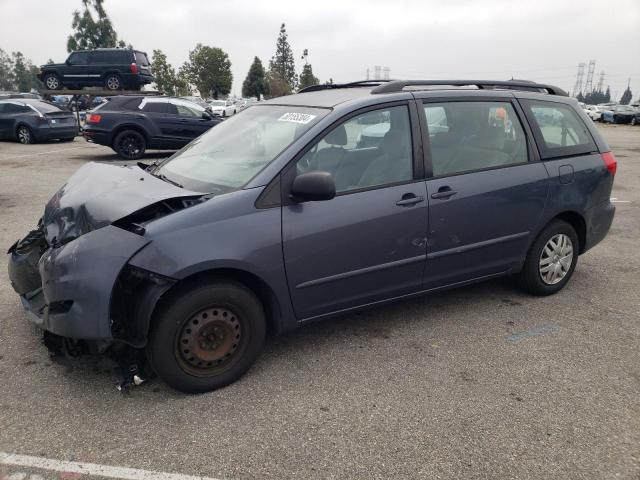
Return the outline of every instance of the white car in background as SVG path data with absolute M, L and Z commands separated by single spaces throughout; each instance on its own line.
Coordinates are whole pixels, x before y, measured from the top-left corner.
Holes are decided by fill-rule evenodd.
M 595 122 L 596 121 L 601 121 L 602 114 L 605 109 L 605 107 L 600 105 L 586 105 L 586 107 L 584 110 L 587 115 Z
M 232 115 L 236 113 L 236 106 L 231 101 L 227 100 L 209 100 L 208 105 L 211 109 L 212 113 L 219 116 L 224 117 Z

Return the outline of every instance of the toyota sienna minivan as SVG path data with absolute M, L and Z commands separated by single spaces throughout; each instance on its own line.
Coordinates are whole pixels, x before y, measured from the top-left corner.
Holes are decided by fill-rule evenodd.
M 308 87 L 300 93 L 255 104 L 194 140 L 173 156 L 150 165 L 118 166 L 91 162 L 78 170 L 48 203 L 36 228 L 10 248 L 9 277 L 32 321 L 45 331 L 45 336 L 74 351 L 107 352 L 124 347 L 144 353 L 155 373 L 170 386 L 185 392 L 204 392 L 227 385 L 242 376 L 257 358 L 268 332 L 278 334 L 326 317 L 434 291 L 508 275 L 533 296 L 555 294 L 570 280 L 579 256 L 604 239 L 615 213 L 609 198 L 617 166 L 613 154 L 575 100 L 556 87 L 521 81 L 449 81 L 366 82 Z

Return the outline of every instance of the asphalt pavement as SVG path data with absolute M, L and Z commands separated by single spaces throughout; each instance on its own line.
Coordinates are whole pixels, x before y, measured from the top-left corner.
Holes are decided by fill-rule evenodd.
M 60 363 L 51 361 L 35 327 L 30 324 L 6 277 L 6 255 L 0 257 L 0 478 L 78 478 L 84 471 L 62 461 L 107 466 L 93 475 L 115 478 L 145 478 L 144 471 L 167 472 L 224 479 L 360 478 L 495 479 L 640 479 L 640 126 L 598 126 L 619 160 L 613 195 L 618 211 L 607 239 L 580 258 L 572 280 L 560 294 L 540 299 L 521 293 L 506 279 L 465 287 L 310 325 L 283 337 L 269 338 L 263 355 L 245 377 L 227 388 L 204 395 L 182 395 L 155 379 L 124 397 L 113 387 L 120 378 L 110 362 L 97 358 Z M 89 161 L 118 162 L 112 150 L 77 139 L 73 142 L 27 145 L 0 141 L 0 247 L 7 248 L 34 226 L 45 204 L 71 173 Z M 49 462 L 44 470 L 36 460 L 15 461 L 1 452 Z M 143 474 L 123 477 L 115 467 L 127 467 Z M 150 159 L 164 157 L 166 152 L 152 152 Z

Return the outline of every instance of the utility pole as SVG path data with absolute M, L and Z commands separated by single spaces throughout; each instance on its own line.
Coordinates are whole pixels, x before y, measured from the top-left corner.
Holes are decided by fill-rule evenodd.
M 572 92 L 572 96 L 575 97 L 582 91 L 583 82 L 584 74 L 585 64 L 586 63 L 582 62 L 578 64 L 578 70 L 575 84 Z
M 587 94 L 592 92 L 592 84 L 596 61 L 594 60 L 590 60 L 588 65 L 588 69 L 584 93 Z
M 370 78 L 370 68 L 367 67 L 366 72 L 366 80 L 369 80 Z

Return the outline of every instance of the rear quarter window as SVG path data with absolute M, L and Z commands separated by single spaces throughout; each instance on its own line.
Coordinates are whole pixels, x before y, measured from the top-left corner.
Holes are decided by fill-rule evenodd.
M 130 63 L 130 54 L 126 51 L 94 51 L 91 55 L 90 63 L 95 64 L 123 64 Z
M 135 52 L 135 59 L 137 64 L 143 66 L 148 66 L 149 62 L 146 54 L 142 52 Z
M 542 101 L 521 100 L 532 128 L 542 158 L 546 159 L 567 156 L 585 154 L 598 151 L 591 134 L 582 119 L 572 107 L 566 104 Z

